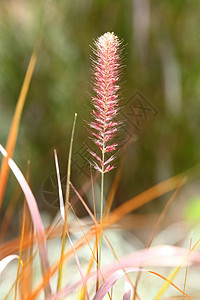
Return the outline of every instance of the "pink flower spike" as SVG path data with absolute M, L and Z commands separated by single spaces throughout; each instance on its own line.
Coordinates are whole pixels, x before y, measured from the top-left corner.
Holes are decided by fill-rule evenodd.
M 119 87 L 118 83 L 120 75 L 120 58 L 121 52 L 120 45 L 121 43 L 118 38 L 114 33 L 107 32 L 94 42 L 95 48 L 93 51 L 97 59 L 92 59 L 93 64 L 94 84 L 94 89 L 95 95 L 92 99 L 93 109 L 91 114 L 94 120 L 89 125 L 92 130 L 92 139 L 99 149 L 102 154 L 98 154 L 90 151 L 92 155 L 97 161 L 93 165 L 99 172 L 104 173 L 112 170 L 115 166 L 106 165 L 112 161 L 113 161 L 114 157 L 106 158 L 106 153 L 116 150 L 118 144 L 111 141 L 115 136 L 118 131 L 118 126 L 122 123 L 114 121 L 114 120 L 119 110 L 119 100 L 118 95 Z

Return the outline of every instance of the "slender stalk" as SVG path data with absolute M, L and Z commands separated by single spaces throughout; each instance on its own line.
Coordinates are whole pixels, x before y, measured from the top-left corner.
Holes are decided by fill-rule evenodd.
M 68 162 L 67 175 L 66 191 L 65 204 L 65 218 L 63 226 L 62 237 L 62 243 L 60 260 L 60 264 L 58 273 L 57 292 L 61 287 L 63 270 L 64 256 L 65 245 L 67 232 L 67 216 L 69 205 L 70 187 L 71 166 L 72 151 L 74 135 L 75 129 L 75 127 L 77 115 L 75 112 L 75 114 L 72 131 L 70 145 Z
M 102 238 L 102 227 L 103 211 L 103 206 L 104 190 L 104 165 L 102 166 L 101 181 L 101 195 L 100 199 L 101 203 L 100 214 L 100 230 L 99 247 L 99 269 L 101 266 L 101 254 Z M 104 152 L 102 152 L 102 160 L 104 163 Z
M 121 43 L 118 38 L 114 33 L 107 32 L 96 40 L 94 43 L 95 47 L 93 50 L 96 57 L 93 61 L 94 75 L 94 89 L 95 95 L 92 99 L 93 109 L 91 113 L 93 120 L 89 125 L 91 129 L 90 133 L 91 133 L 93 141 L 99 149 L 98 152 L 89 150 L 90 154 L 94 157 L 93 165 L 95 169 L 101 173 L 100 214 L 100 223 L 98 255 L 99 269 L 101 265 L 101 257 L 102 255 L 101 250 L 102 246 L 103 210 L 104 186 L 104 174 L 115 168 L 115 165 L 112 163 L 116 155 L 110 153 L 115 151 L 118 145 L 113 139 L 118 130 L 119 121 L 114 120 L 119 110 L 118 103 L 119 98 L 118 96 L 119 86 L 118 84 L 120 72 L 120 57 L 121 51 L 119 47 Z

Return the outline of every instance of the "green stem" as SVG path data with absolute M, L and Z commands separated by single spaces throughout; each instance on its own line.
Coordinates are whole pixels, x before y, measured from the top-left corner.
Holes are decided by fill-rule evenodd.
M 102 238 L 102 227 L 103 211 L 103 206 L 104 190 L 104 158 L 105 154 L 104 149 L 104 143 L 103 143 L 102 160 L 102 164 L 101 181 L 101 195 L 100 199 L 101 203 L 100 214 L 100 230 L 99 247 L 99 270 L 101 266 L 101 256 L 102 252 L 101 254 Z
M 67 216 L 69 204 L 70 189 L 70 185 L 71 167 L 72 150 L 73 144 L 74 134 L 75 130 L 75 126 L 76 122 L 77 114 L 75 113 L 74 121 L 72 131 L 70 145 L 68 162 L 67 175 L 66 191 L 65 204 L 65 218 L 63 227 L 62 238 L 62 243 L 60 260 L 60 264 L 58 273 L 57 290 L 58 291 L 61 287 L 61 283 L 63 271 L 64 255 L 65 244 L 66 240 L 67 224 Z

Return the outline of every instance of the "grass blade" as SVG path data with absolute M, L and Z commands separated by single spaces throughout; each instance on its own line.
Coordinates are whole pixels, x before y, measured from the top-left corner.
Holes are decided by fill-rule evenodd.
M 159 183 L 133 198 L 128 201 L 120 206 L 113 211 L 109 216 L 103 219 L 103 228 L 107 228 L 119 220 L 127 214 L 131 212 L 145 204 L 168 192 L 177 188 L 180 183 L 180 181 L 183 177 L 187 177 L 189 182 L 190 181 L 198 176 L 199 176 L 200 170 L 200 165 L 191 169 L 185 172 Z M 51 268 L 50 274 L 46 274 L 45 278 L 44 278 L 42 283 L 40 282 L 36 288 L 33 295 L 30 299 L 34 299 L 41 291 L 44 287 L 48 280 L 48 276 L 53 276 L 59 267 L 59 263 L 57 261 Z M 74 246 L 76 250 L 80 248 L 85 245 L 85 239 L 83 236 Z M 96 231 L 92 228 L 87 233 L 87 239 L 90 240 L 92 239 Z M 72 251 L 68 251 L 64 256 L 63 260 L 66 260 L 71 254 L 72 256 Z
M 68 161 L 67 177 L 66 190 L 65 209 L 65 216 L 63 228 L 62 237 L 62 243 L 60 259 L 58 275 L 57 290 L 59 290 L 61 286 L 62 275 L 63 271 L 64 255 L 65 243 L 66 239 L 67 225 L 67 216 L 69 204 L 70 189 L 70 185 L 71 167 L 72 150 L 73 144 L 74 134 L 75 130 L 75 126 L 76 122 L 77 114 L 75 113 L 74 121 L 72 131 L 70 145 Z
M 48 253 L 47 249 L 45 233 L 41 218 L 39 212 L 37 204 L 34 196 L 32 192 L 23 175 L 15 163 L 10 157 L 8 160 L 8 164 L 14 174 L 20 185 L 24 193 L 31 215 L 33 223 L 35 227 L 39 250 L 42 268 L 43 274 L 45 274 L 49 268 Z M 45 289 L 45 294 L 47 295 L 51 294 L 51 290 L 49 282 Z M 2 156 L 7 157 L 7 153 L 5 149 L 0 144 L 0 152 L 4 155 Z
M 60 210 L 61 216 L 64 222 L 65 222 L 65 215 L 64 206 L 63 195 L 62 191 L 60 175 L 59 168 L 58 159 L 56 150 L 54 150 L 55 161 L 57 177 L 58 186 L 59 198 L 60 206 Z M 86 281 L 83 274 L 79 260 L 77 253 L 75 249 L 72 241 L 69 234 L 68 229 L 67 231 L 67 235 L 73 251 L 74 252 L 74 256 L 80 273 L 83 285 L 86 287 L 86 283 Z M 89 296 L 88 293 L 87 288 L 86 288 L 86 292 L 87 298 L 89 300 Z
M 150 247 L 158 229 L 163 221 L 163 220 L 166 215 L 169 208 L 176 197 L 178 193 L 179 193 L 181 188 L 184 183 L 185 179 L 185 177 L 184 177 L 179 184 L 179 185 L 176 190 L 175 190 L 164 208 L 155 224 L 153 230 L 151 234 L 148 242 L 146 246 L 146 249 L 150 248 Z M 133 300 L 137 299 L 136 298 L 136 294 L 137 288 L 139 281 L 141 273 L 139 273 L 136 279 L 134 295 Z
M 129 281 L 130 280 L 127 280 L 126 276 L 125 278 L 124 291 L 123 296 L 123 300 L 130 300 L 131 298 L 131 289 L 132 287 Z
M 160 289 L 157 294 L 155 298 L 155 300 L 158 299 L 160 299 L 165 292 L 169 286 L 170 283 L 175 277 L 181 269 L 184 264 L 186 264 L 186 267 L 188 267 L 190 257 L 200 242 L 200 240 L 198 240 L 193 247 L 189 249 L 188 253 L 185 254 L 185 257 L 182 258 L 182 262 L 180 262 L 178 266 L 174 269 L 166 280 L 165 282 Z
M 0 174 L 0 211 L 4 195 L 8 177 L 9 173 L 8 158 L 12 158 L 14 151 L 17 139 L 21 117 L 23 110 L 24 105 L 26 100 L 32 77 L 34 72 L 38 56 L 41 44 L 44 28 L 44 26 L 48 10 L 51 0 L 47 0 L 43 15 L 42 20 L 41 26 L 35 44 L 30 60 L 28 66 L 22 86 L 19 97 L 17 103 L 9 132 L 6 146 L 6 150 L 8 154 L 7 157 L 4 157 L 1 165 Z
M 0 274 L 1 274 L 8 264 L 15 259 L 19 259 L 19 257 L 20 256 L 16 255 L 12 254 L 14 255 L 9 255 L 1 260 L 0 263 Z M 21 262 L 20 262 L 21 264 L 23 263 Z
M 17 291 L 19 279 L 20 267 L 20 262 L 22 255 L 22 249 L 24 236 L 26 215 L 25 214 L 25 203 L 24 201 L 23 217 L 22 223 L 21 236 L 20 244 L 19 255 L 19 259 L 17 272 L 17 276 L 15 286 L 15 294 L 14 299 L 16 300 L 17 298 Z
M 22 256 L 23 244 L 25 231 L 26 217 L 26 199 L 24 199 L 23 215 L 22 220 L 21 237 L 20 244 L 19 255 L 19 259 L 17 272 L 17 276 L 15 286 L 15 294 L 14 299 L 16 300 L 17 298 L 17 291 L 19 279 L 20 269 L 20 263 Z M 30 170 L 30 161 L 28 161 L 27 168 L 27 173 L 26 178 L 27 182 L 29 182 Z
M 32 54 L 26 73 L 22 87 L 20 93 L 16 107 L 7 141 L 6 148 L 8 155 L 3 159 L 1 167 L 0 176 L 0 210 L 2 203 L 4 194 L 7 182 L 7 180 L 9 172 L 8 162 L 8 158 L 13 156 L 13 154 L 18 134 L 19 126 L 23 109 L 25 103 L 29 88 L 32 77 L 35 67 L 39 51 L 40 45 L 40 38 L 37 42 Z
M 55 150 L 54 149 L 54 154 L 56 170 L 58 186 L 59 200 L 59 204 L 61 216 L 64 222 L 65 218 L 65 214 L 64 203 L 62 189 L 60 175 L 58 159 L 57 155 L 57 151 Z

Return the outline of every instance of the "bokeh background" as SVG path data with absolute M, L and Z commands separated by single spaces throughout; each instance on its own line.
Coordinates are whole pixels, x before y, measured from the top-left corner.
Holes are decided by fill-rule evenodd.
M 58 0 L 49 2 L 49 7 L 46 14 L 44 31 L 39 56 L 23 113 L 14 158 L 22 170 L 26 172 L 27 160 L 31 161 L 31 176 L 30 183 L 38 202 L 39 208 L 54 216 L 58 209 L 55 205 L 48 205 L 49 198 L 45 201 L 43 193 L 44 189 L 52 189 L 48 181 L 55 173 L 53 149 L 57 148 L 61 171 L 65 177 L 71 130 L 75 111 L 78 115 L 75 135 L 72 174 L 72 180 L 77 189 L 90 179 L 83 171 L 88 167 L 83 160 L 86 155 L 84 146 L 88 141 L 88 134 L 86 122 L 90 120 L 91 97 L 92 91 L 91 83 L 92 75 L 90 58 L 92 51 L 93 40 L 107 31 L 113 31 L 122 39 L 125 46 L 123 53 L 123 69 L 121 96 L 126 112 L 121 114 L 125 121 L 132 119 L 134 126 L 129 123 L 131 135 L 129 146 L 119 155 L 126 157 L 124 169 L 114 204 L 116 206 L 157 183 L 198 164 L 200 160 L 200 138 L 199 134 L 200 122 L 200 37 L 199 29 L 200 1 L 179 0 L 175 1 L 169 0 L 100 0 Z M 0 0 L 0 143 L 5 146 L 12 118 L 31 54 L 40 29 L 46 2 L 39 0 Z M 196 201 L 193 212 L 198 210 L 199 180 L 191 188 L 195 193 L 184 193 L 179 202 L 185 199 L 184 205 L 195 197 Z M 16 180 L 10 175 L 2 210 L 5 210 L 16 188 Z M 145 212 L 160 212 L 167 198 L 163 197 L 144 207 Z M 114 178 L 115 170 L 106 176 L 107 192 Z M 138 104 L 147 105 L 147 116 Z M 131 115 L 131 108 L 125 103 L 132 103 L 132 108 L 137 116 Z M 77 214 L 81 216 L 85 213 L 77 207 Z M 126 137 L 121 143 L 128 144 Z

